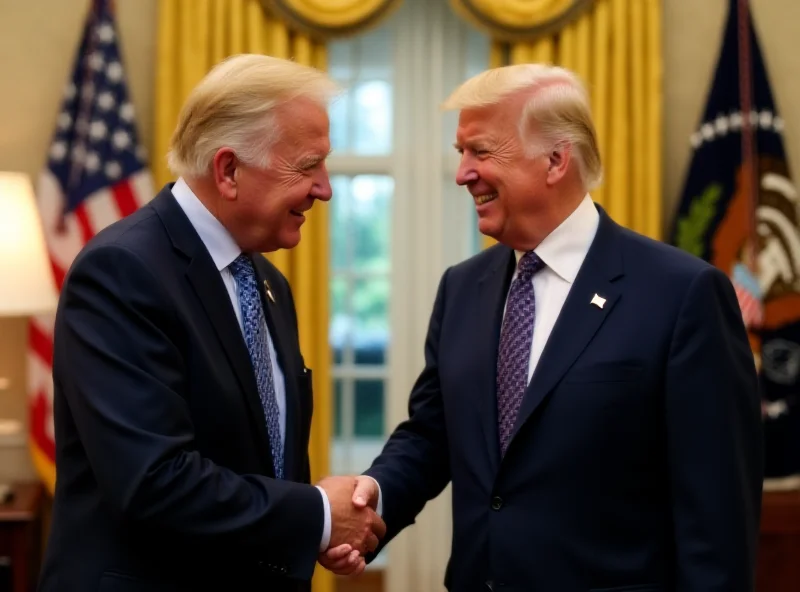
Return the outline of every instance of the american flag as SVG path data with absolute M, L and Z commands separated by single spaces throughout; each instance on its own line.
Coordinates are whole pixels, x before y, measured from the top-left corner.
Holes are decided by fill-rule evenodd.
M 64 93 L 46 164 L 38 179 L 37 200 L 56 284 L 60 290 L 69 267 L 80 250 L 101 229 L 135 211 L 153 197 L 153 187 L 146 163 L 146 154 L 137 137 L 133 107 L 128 96 L 111 0 L 94 0 L 87 18 L 81 43 Z M 53 333 L 54 316 L 32 318 L 29 329 L 28 384 L 30 399 L 30 440 L 33 459 L 42 480 L 53 491 L 55 480 L 55 448 L 52 409 L 53 392 L 52 379 Z
M 734 267 L 731 280 L 742 314 L 745 326 L 749 329 L 755 329 L 760 327 L 763 322 L 764 310 L 764 305 L 762 291 L 755 275 L 742 263 L 738 263 Z

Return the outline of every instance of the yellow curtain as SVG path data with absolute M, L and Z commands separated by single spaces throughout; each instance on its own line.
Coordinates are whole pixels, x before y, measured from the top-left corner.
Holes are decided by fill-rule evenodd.
M 213 66 L 228 56 L 240 53 L 262 53 L 325 69 L 327 65 L 325 47 L 305 35 L 291 32 L 282 21 L 266 13 L 258 0 L 160 0 L 156 73 L 153 175 L 159 187 L 173 179 L 165 161 L 169 141 L 182 104 L 189 92 Z M 301 242 L 296 248 L 268 254 L 269 259 L 286 275 L 292 287 L 298 315 L 301 348 L 307 365 L 314 371 L 314 416 L 311 433 L 310 451 L 312 483 L 328 474 L 331 421 L 330 354 L 328 342 L 328 297 L 328 276 L 329 244 L 327 204 L 318 203 L 307 218 Z M 330 573 L 318 568 L 313 581 L 313 592 L 333 592 L 334 580 Z
M 403 0 L 263 0 L 274 13 L 280 17 L 295 30 L 326 39 L 339 38 L 361 33 L 375 26 L 396 10 Z
M 592 107 L 605 173 L 603 184 L 592 192 L 593 198 L 619 223 L 653 238 L 662 239 L 662 88 L 661 0 L 595 0 L 590 7 L 555 33 L 534 40 L 508 44 L 495 40 L 492 49 L 492 65 L 502 65 L 505 55 L 509 64 L 540 62 L 556 64 L 575 71 L 586 83 L 591 95 Z M 487 246 L 495 242 L 487 237 L 485 242 Z

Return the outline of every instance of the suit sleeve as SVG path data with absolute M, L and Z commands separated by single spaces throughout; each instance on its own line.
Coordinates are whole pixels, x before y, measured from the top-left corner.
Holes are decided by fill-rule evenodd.
M 239 475 L 203 457 L 194 447 L 194 429 L 186 397 L 190 397 L 180 343 L 184 334 L 163 288 L 136 255 L 121 247 L 101 247 L 84 252 L 75 263 L 62 292 L 55 339 L 55 372 L 95 479 L 108 504 L 127 519 L 183 541 L 254 558 L 293 578 L 308 579 L 313 573 L 323 529 L 323 503 L 319 492 L 312 486 L 252 475 Z
M 709 267 L 695 278 L 687 293 L 672 337 L 665 385 L 668 452 L 677 561 L 675 589 L 685 592 L 752 591 L 754 583 L 754 568 L 759 527 L 763 470 L 763 442 L 757 374 L 736 297 L 729 280 L 718 270 Z
M 438 365 L 440 334 L 444 315 L 447 272 L 440 283 L 429 325 L 425 346 L 425 366 L 413 386 L 408 405 L 409 417 L 394 430 L 379 456 L 365 473 L 377 481 L 380 486 L 383 509 L 382 516 L 387 526 L 387 534 L 380 545 L 385 545 L 404 528 L 413 523 L 428 501 L 438 496 L 450 481 L 449 453 L 442 395 L 439 380 Z

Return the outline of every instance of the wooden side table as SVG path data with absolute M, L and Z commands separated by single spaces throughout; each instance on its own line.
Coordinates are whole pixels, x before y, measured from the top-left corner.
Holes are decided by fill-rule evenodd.
M 38 483 L 20 483 L 13 486 L 14 495 L 12 500 L 5 504 L 0 504 L 0 556 L 9 557 L 11 562 L 12 592 L 33 592 L 36 587 L 39 568 L 42 496 L 42 486 Z
M 762 505 L 761 528 L 758 557 L 756 591 L 762 592 L 800 591 L 800 491 L 788 491 L 786 492 L 764 492 Z

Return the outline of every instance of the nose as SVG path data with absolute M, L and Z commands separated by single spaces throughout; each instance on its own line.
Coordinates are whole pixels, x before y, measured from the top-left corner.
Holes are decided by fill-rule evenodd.
M 329 201 L 332 197 L 332 189 L 327 169 L 323 164 L 314 179 L 311 192 L 310 191 L 311 196 L 322 201 Z
M 473 183 L 479 179 L 479 176 L 473 165 L 471 158 L 468 155 L 464 154 L 461 159 L 456 175 L 456 182 L 460 187 L 468 184 Z

